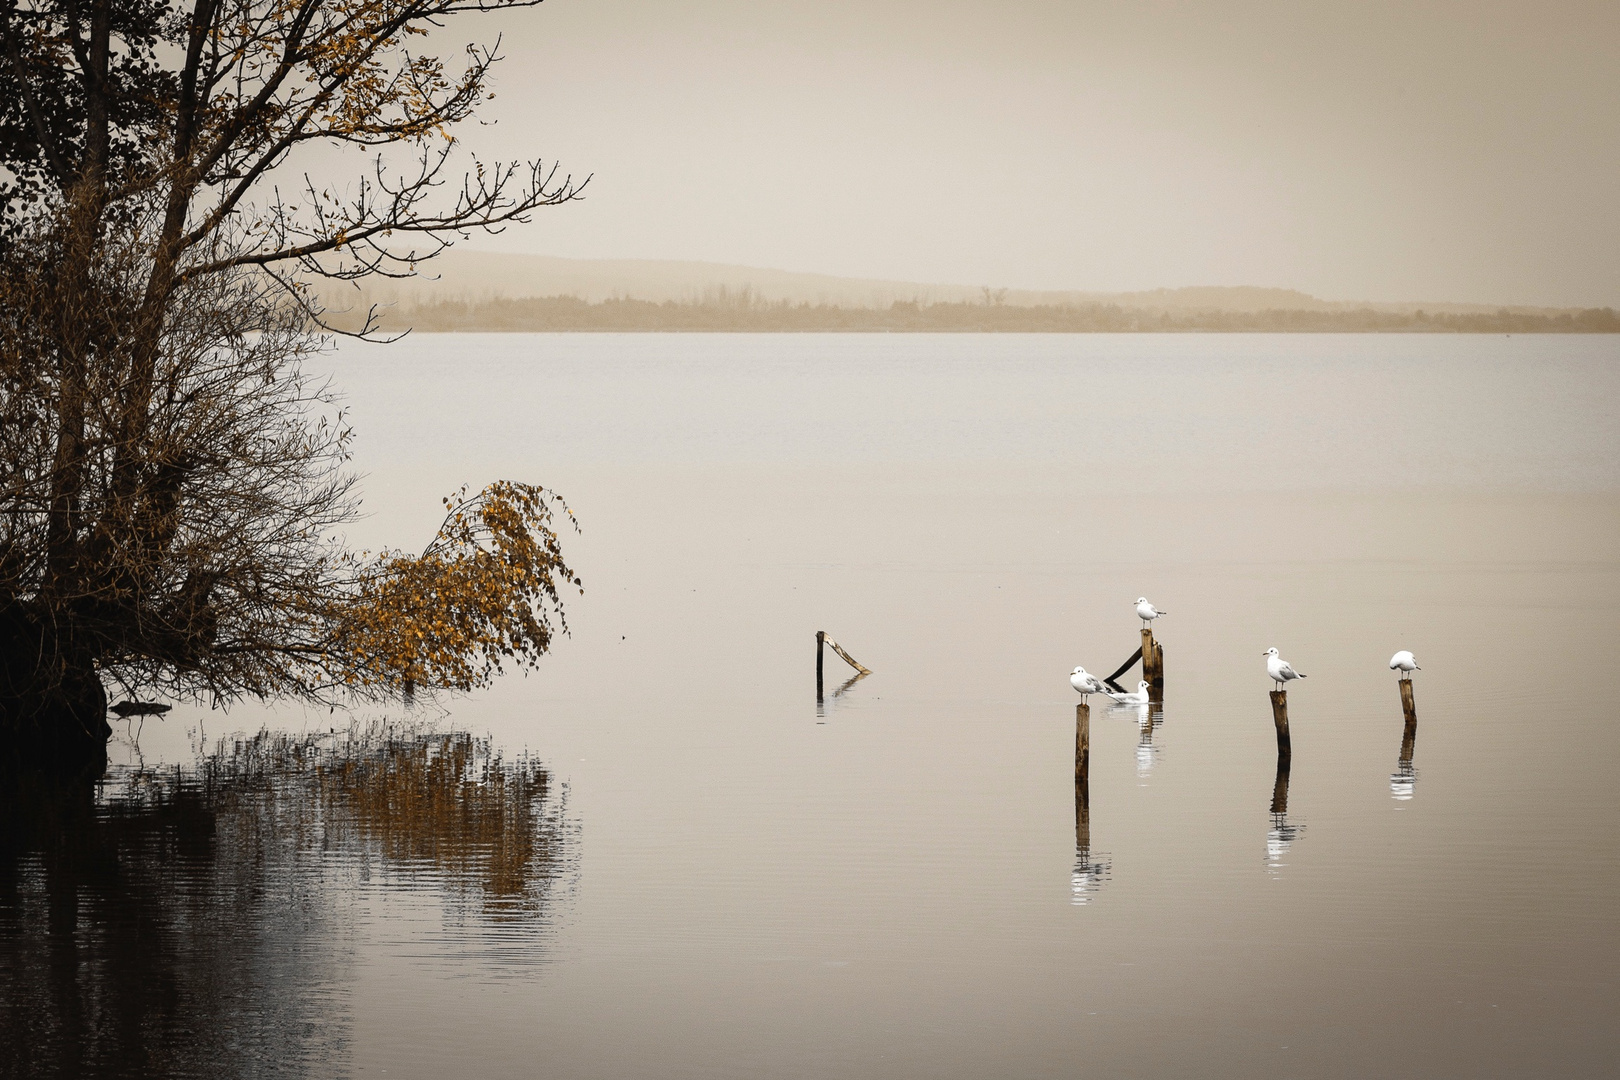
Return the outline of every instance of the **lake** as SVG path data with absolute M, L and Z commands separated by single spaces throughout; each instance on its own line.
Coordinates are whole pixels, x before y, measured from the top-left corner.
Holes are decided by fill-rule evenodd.
M 501 477 L 547 484 L 567 497 L 583 528 L 564 542 L 586 592 L 567 601 L 571 633 L 528 675 L 508 674 L 488 691 L 404 709 L 178 705 L 167 718 L 115 722 L 114 763 L 96 791 L 14 792 L 13 835 L 0 857 L 0 1049 L 7 1075 L 517 1077 L 1588 1077 L 1610 1070 L 1620 1043 L 1620 339 L 1608 336 L 974 335 L 579 335 L 420 335 L 388 347 L 347 345 L 325 359 L 349 406 L 368 513 L 353 542 L 420 550 L 438 524 L 441 494 Z M 1088 790 L 1076 799 L 1074 665 L 1111 673 L 1140 645 L 1135 598 L 1164 608 L 1165 703 L 1144 711 L 1091 700 Z M 1280 777 L 1263 654 L 1272 645 L 1309 677 L 1289 685 L 1292 767 Z M 1391 653 L 1415 652 L 1416 738 L 1407 741 Z M 820 702 L 814 676 L 818 629 L 873 671 L 862 679 L 830 652 Z

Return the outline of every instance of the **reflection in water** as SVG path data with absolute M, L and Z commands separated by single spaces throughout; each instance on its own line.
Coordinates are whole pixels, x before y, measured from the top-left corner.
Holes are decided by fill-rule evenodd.
M 1111 870 L 1111 862 L 1100 852 L 1095 858 L 1092 853 L 1089 814 L 1089 736 L 1077 737 L 1075 779 L 1075 811 L 1076 833 L 1075 864 L 1071 874 L 1071 903 L 1078 906 L 1088 905 L 1105 882 Z M 1085 723 L 1089 728 L 1089 715 Z
M 1292 844 L 1305 829 L 1304 824 L 1288 822 L 1288 796 L 1291 762 L 1287 755 L 1279 754 L 1270 808 L 1271 825 L 1267 835 L 1266 869 L 1275 876 L 1286 864 L 1286 857 Z
M 857 672 L 836 689 L 833 692 L 830 698 L 834 702 L 871 673 L 868 671 Z M 827 714 L 826 707 L 826 700 L 823 696 L 819 669 L 818 671 L 817 694 L 817 717 L 823 717 Z
M 1155 731 L 1164 724 L 1164 714 L 1162 708 L 1154 708 L 1151 704 L 1129 705 L 1114 704 L 1109 710 L 1111 714 L 1134 719 L 1139 727 L 1139 741 L 1136 748 L 1136 774 L 1139 780 L 1146 780 L 1160 757 L 1161 747 L 1154 742 Z
M 1104 884 L 1111 872 L 1111 862 L 1104 853 L 1093 854 L 1090 844 L 1089 813 L 1089 797 L 1084 785 L 1076 784 L 1076 829 L 1077 837 L 1074 866 L 1071 876 L 1071 903 L 1075 905 L 1087 905 Z
M 225 742 L 190 768 L 117 768 L 102 780 L 67 781 L 32 775 L 6 777 L 0 811 L 0 979 L 7 1007 L 0 1015 L 0 1057 L 28 1076 L 326 1074 L 343 1071 L 351 1021 L 347 991 L 363 894 L 376 906 L 407 891 L 426 907 L 442 910 L 443 936 L 496 944 L 507 961 L 536 960 L 547 939 L 547 901 L 567 874 L 570 832 L 548 773 L 535 763 L 503 761 L 486 742 L 463 735 L 376 730 L 310 738 L 268 734 Z

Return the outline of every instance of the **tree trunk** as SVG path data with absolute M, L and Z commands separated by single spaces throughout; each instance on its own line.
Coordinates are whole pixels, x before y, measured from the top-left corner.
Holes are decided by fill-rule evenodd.
M 88 657 L 71 655 L 72 650 L 42 631 L 37 621 L 15 608 L 0 613 L 0 746 L 4 755 L 19 765 L 77 772 L 88 768 L 99 771 L 106 763 L 106 746 L 112 730 L 106 719 L 107 697 L 94 663 Z

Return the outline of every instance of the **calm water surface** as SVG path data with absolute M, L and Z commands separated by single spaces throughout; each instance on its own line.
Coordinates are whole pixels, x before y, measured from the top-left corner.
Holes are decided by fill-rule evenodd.
M 1620 665 L 1620 340 L 1590 337 L 1080 336 L 488 336 L 421 336 L 387 349 L 347 347 L 330 361 L 353 413 L 370 517 L 353 531 L 357 545 L 426 543 L 442 493 L 502 476 L 545 483 L 565 493 L 585 528 L 568 549 L 588 591 L 569 606 L 573 633 L 537 671 L 435 709 L 360 714 L 180 706 L 166 720 L 120 725 L 115 766 L 96 791 L 12 791 L 0 868 L 0 1067 L 13 1075 L 520 1077 L 1599 1076 L 1620 1052 Z M 1145 593 L 1162 607 L 1168 700 L 1151 714 L 1093 703 L 1087 803 L 1074 792 L 1075 663 L 1110 672 L 1139 644 L 1132 600 Z M 1310 678 L 1291 687 L 1293 767 L 1280 785 L 1261 651 L 1274 644 Z M 839 691 L 848 670 L 830 655 L 825 702 L 815 702 L 814 631 L 827 630 L 874 673 Z M 1415 651 L 1418 731 L 1408 748 L 1389 654 Z

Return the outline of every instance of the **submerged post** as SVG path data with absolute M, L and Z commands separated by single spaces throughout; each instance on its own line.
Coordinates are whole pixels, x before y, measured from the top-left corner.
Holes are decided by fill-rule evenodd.
M 1278 748 L 1280 771 L 1286 769 L 1291 759 L 1291 742 L 1287 709 L 1287 691 L 1273 690 L 1270 694 Z

